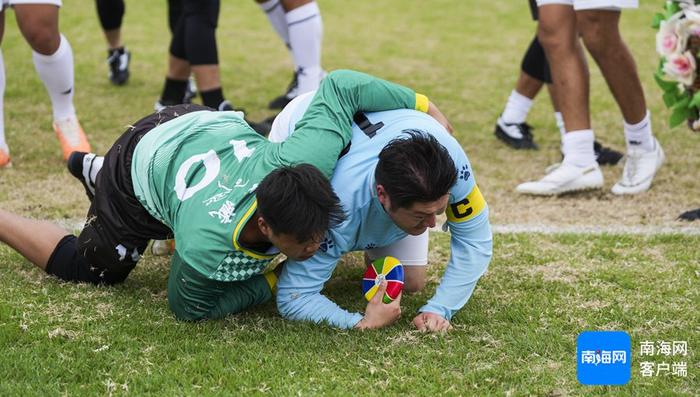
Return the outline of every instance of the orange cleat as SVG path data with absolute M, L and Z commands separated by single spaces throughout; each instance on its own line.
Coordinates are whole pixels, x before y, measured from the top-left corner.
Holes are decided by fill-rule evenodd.
M 61 145 L 64 160 L 67 160 L 71 153 L 75 151 L 86 152 L 91 152 L 91 147 L 76 116 L 73 116 L 58 120 L 54 120 L 53 127 Z
M 11 159 L 7 150 L 0 148 L 0 169 L 4 168 L 8 168 L 12 167 L 12 164 Z

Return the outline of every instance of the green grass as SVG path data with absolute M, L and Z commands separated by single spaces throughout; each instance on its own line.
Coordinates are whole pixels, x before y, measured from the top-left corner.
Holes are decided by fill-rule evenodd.
M 698 379 L 697 345 L 700 320 L 697 313 L 700 252 L 696 249 L 700 239 L 669 236 L 642 239 L 623 236 L 584 238 L 574 235 L 550 236 L 513 234 L 496 237 L 495 258 L 468 305 L 454 319 L 455 331 L 443 336 L 420 334 L 409 326 L 412 315 L 432 293 L 434 281 L 424 293 L 403 297 L 404 315 L 399 323 L 385 330 L 373 332 L 342 331 L 323 326 L 288 322 L 278 318 L 272 303 L 222 321 L 194 324 L 176 322 L 167 310 L 166 293 L 167 262 L 161 258 L 146 258 L 123 286 L 107 288 L 61 283 L 34 269 L 4 246 L 0 251 L 0 265 L 3 284 L 0 295 L 0 346 L 2 350 L 0 395 L 95 395 L 109 392 L 124 393 L 168 395 L 173 394 L 267 392 L 274 394 L 358 394 L 385 392 L 393 394 L 530 395 L 692 395 L 697 393 Z M 575 339 L 582 330 L 626 330 L 633 338 L 633 377 L 625 387 L 583 387 L 576 382 Z M 687 378 L 669 377 L 640 378 L 639 370 L 639 343 L 644 340 L 688 340 L 691 353 Z M 357 258 L 349 258 L 326 288 L 326 293 L 349 309 L 362 310 L 363 302 L 359 286 L 362 271 Z M 437 235 L 432 237 L 434 263 L 441 263 L 447 259 L 447 236 Z M 431 269 L 431 281 L 439 277 L 438 265 Z
M 398 324 L 377 332 L 341 331 L 324 326 L 282 321 L 271 304 L 221 321 L 194 324 L 175 322 L 166 305 L 167 260 L 147 256 L 123 285 L 107 288 L 62 283 L 47 277 L 3 244 L 0 250 L 0 395 L 101 395 L 106 394 L 167 395 L 296 394 L 357 395 L 385 393 L 415 395 L 695 395 L 699 394 L 700 302 L 700 237 L 679 236 L 496 234 L 493 260 L 468 305 L 453 319 L 454 331 L 442 336 L 419 334 L 409 325 L 414 313 L 433 293 L 449 254 L 448 235 L 432 235 L 430 281 L 425 292 L 402 299 L 404 316 Z M 667 115 L 650 75 L 657 63 L 649 21 L 662 2 L 648 2 L 623 17 L 623 32 L 637 60 L 655 129 L 669 157 L 650 193 L 633 198 L 615 198 L 607 192 L 554 199 L 514 197 L 514 184 L 537 176 L 548 163 L 558 160 L 558 138 L 545 94 L 538 99 L 530 121 L 538 127 L 536 138 L 543 148 L 538 152 L 513 152 L 494 140 L 490 130 L 515 81 L 520 58 L 534 31 L 525 2 L 384 0 L 352 2 L 320 1 L 325 24 L 324 65 L 327 69 L 353 68 L 398 81 L 430 96 L 451 120 L 474 166 L 495 223 L 670 225 L 680 210 L 698 206 L 699 181 L 697 177 L 699 135 L 665 128 Z M 61 28 L 73 46 L 76 66 L 76 109 L 96 151 L 103 153 L 126 126 L 149 112 L 160 91 L 165 71 L 168 38 L 164 1 L 128 1 L 123 36 L 133 54 L 132 79 L 126 87 L 112 87 L 106 79 L 105 47 L 92 0 L 68 0 L 61 12 Z M 51 109 L 45 90 L 33 70 L 30 51 L 18 32 L 12 11 L 6 11 L 2 49 L 6 66 L 5 127 L 16 167 L 0 172 L 0 207 L 37 218 L 74 219 L 84 216 L 87 206 L 81 187 L 66 173 L 51 127 Z M 225 95 L 257 120 L 272 114 L 264 105 L 285 88 L 292 70 L 288 55 L 256 5 L 251 1 L 223 2 L 218 39 Z M 575 338 L 583 330 L 625 330 L 633 337 L 632 381 L 625 387 L 583 387 L 576 380 Z M 688 378 L 639 376 L 639 342 L 646 340 L 688 340 Z M 623 148 L 619 111 L 592 62 L 592 118 L 597 135 L 612 146 Z M 325 290 L 346 309 L 362 310 L 365 304 L 358 287 L 362 271 L 357 257 L 348 257 Z M 622 170 L 605 170 L 609 187 Z

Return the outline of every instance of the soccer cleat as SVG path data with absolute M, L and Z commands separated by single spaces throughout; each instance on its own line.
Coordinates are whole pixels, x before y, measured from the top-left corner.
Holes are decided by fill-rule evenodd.
M 63 159 L 67 160 L 72 152 L 76 151 L 87 152 L 91 151 L 90 145 L 76 116 L 71 116 L 58 120 L 54 120 L 53 125 L 54 130 L 59 140 L 63 154 Z
M 565 163 L 554 169 L 539 181 L 526 182 L 521 184 L 516 187 L 517 193 L 536 195 L 554 195 L 571 192 L 602 188 L 603 184 L 603 175 L 597 162 L 587 167 L 579 167 Z
M 600 165 L 616 165 L 624 155 L 622 153 L 610 148 L 603 146 L 599 141 L 594 141 L 594 151 L 596 158 L 597 163 Z
M 95 192 L 95 186 L 90 177 L 93 166 L 100 165 L 96 163 L 97 154 L 92 153 L 88 153 L 76 151 L 71 153 L 67 161 L 67 167 L 69 171 L 75 178 L 79 180 L 85 189 L 86 193 L 91 202 L 93 200 Z
M 617 195 L 630 194 L 637 194 L 645 191 L 649 189 L 655 175 L 665 160 L 665 156 L 662 148 L 659 142 L 654 137 L 654 149 L 648 152 L 637 148 L 633 148 L 628 151 L 621 179 L 612 187 L 612 193 Z
M 299 72 L 295 71 L 293 75 L 292 79 L 288 86 L 287 91 L 283 94 L 273 99 L 268 105 L 268 109 L 282 109 L 293 99 L 298 95 L 298 76 Z
M 129 75 L 130 52 L 125 48 L 123 47 L 119 49 L 108 50 L 108 55 L 107 62 L 109 66 L 109 78 L 113 85 L 123 85 L 128 81 Z
M 528 123 L 505 123 L 501 117 L 498 117 L 494 132 L 497 138 L 513 148 L 518 149 L 536 149 L 539 147 L 533 142 L 532 128 Z
M 161 98 L 154 103 L 154 111 L 159 112 L 169 106 L 173 106 L 181 104 L 191 104 L 193 99 L 197 96 L 197 87 L 194 78 L 190 77 L 187 84 L 183 99 L 179 102 L 173 101 L 165 101 Z
M 694 221 L 700 219 L 700 207 L 699 209 L 687 211 L 682 214 L 678 217 L 678 220 L 690 221 Z
M 197 90 L 197 86 L 195 81 L 194 78 L 190 77 L 188 81 L 188 84 L 186 88 L 185 94 L 183 99 L 183 103 L 186 104 L 192 103 L 192 101 L 196 96 L 198 92 Z
M 11 168 L 12 166 L 11 158 L 9 154 L 9 150 L 1 148 L 0 149 L 0 169 L 5 168 Z

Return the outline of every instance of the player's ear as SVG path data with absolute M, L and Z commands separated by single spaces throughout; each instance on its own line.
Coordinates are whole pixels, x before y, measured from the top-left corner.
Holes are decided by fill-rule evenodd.
M 377 195 L 378 199 L 385 209 L 391 208 L 390 203 L 389 197 L 387 192 L 383 185 L 377 183 L 376 187 Z
M 264 235 L 269 237 L 272 232 L 271 229 L 262 216 L 257 217 L 257 225 L 259 229 Z

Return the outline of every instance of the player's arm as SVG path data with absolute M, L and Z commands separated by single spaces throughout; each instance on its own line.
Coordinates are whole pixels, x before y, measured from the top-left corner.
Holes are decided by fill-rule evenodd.
M 298 262 L 289 260 L 285 263 L 277 284 L 277 305 L 279 313 L 286 319 L 325 323 L 335 327 L 348 329 L 353 328 L 379 328 L 392 323 L 400 316 L 400 297 L 390 304 L 384 304 L 381 299 L 384 295 L 381 288 L 367 306 L 365 315 L 346 311 L 321 293 L 325 282 L 330 278 L 340 256 L 319 251 L 314 257 L 303 262 Z
M 467 177 L 467 182 L 461 178 L 451 193 L 451 197 L 447 212 L 448 224 L 451 234 L 451 255 L 444 274 L 434 296 L 419 311 L 423 313 L 431 313 L 436 314 L 449 321 L 455 313 L 463 307 L 471 296 L 478 280 L 487 270 L 492 254 L 492 236 L 490 224 L 488 217 L 488 207 L 473 177 Z M 470 167 L 462 169 L 470 172 Z
M 379 111 L 397 109 L 415 109 L 425 112 L 431 111 L 431 105 L 427 98 L 406 87 L 362 73 L 348 70 L 338 70 L 331 73 L 324 79 L 301 120 L 296 124 L 294 134 L 281 145 L 279 155 L 282 162 L 286 164 L 294 164 L 306 162 L 316 166 L 329 177 L 340 153 L 351 142 L 353 117 L 358 111 Z M 433 113 L 437 109 L 433 107 Z
M 344 328 L 352 328 L 364 317 L 359 313 L 352 313 L 344 310 L 321 293 L 325 282 L 330 278 L 340 256 L 319 251 L 311 258 L 302 262 L 287 260 L 284 264 L 277 285 L 277 305 L 279 312 L 284 318 L 294 320 L 309 321 L 317 323 L 325 322 L 335 327 Z

